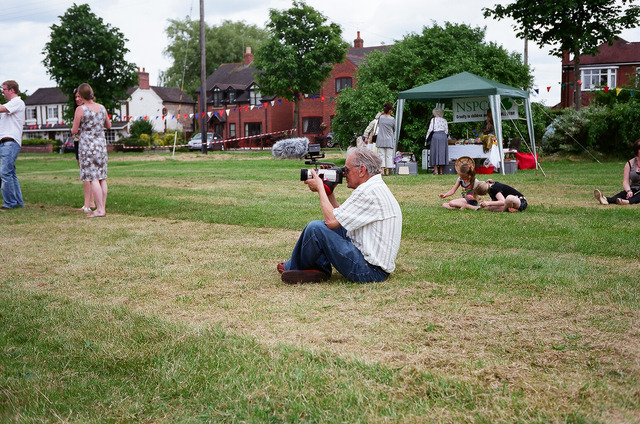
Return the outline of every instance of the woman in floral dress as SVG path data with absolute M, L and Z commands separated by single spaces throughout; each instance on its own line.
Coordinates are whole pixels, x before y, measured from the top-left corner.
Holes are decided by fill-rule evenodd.
M 78 155 L 80 170 L 80 180 L 89 181 L 96 205 L 96 210 L 86 216 L 90 218 L 106 216 L 106 201 L 108 189 L 106 180 L 107 176 L 107 157 L 106 140 L 104 131 L 111 128 L 111 122 L 104 107 L 94 101 L 95 97 L 90 84 L 83 83 L 78 87 L 77 92 L 85 103 L 75 111 L 72 133 L 75 137 L 79 133 L 80 138 Z

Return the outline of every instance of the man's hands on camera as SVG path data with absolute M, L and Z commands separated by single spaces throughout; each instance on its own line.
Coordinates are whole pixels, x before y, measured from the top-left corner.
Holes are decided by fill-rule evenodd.
M 309 189 L 313 192 L 317 192 L 321 189 L 324 190 L 324 183 L 317 173 L 316 170 L 312 169 L 310 170 L 312 177 L 312 178 L 305 180 L 304 183 L 308 185 Z

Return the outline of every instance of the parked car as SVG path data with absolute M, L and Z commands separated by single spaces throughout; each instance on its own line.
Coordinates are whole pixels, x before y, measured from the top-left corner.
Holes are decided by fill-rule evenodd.
M 221 150 L 225 150 L 224 149 L 223 143 L 217 143 L 215 142 L 223 139 L 219 135 L 212 132 L 207 132 L 207 150 L 216 150 L 221 149 L 217 145 L 222 146 Z M 194 134 L 187 144 L 189 150 L 201 150 L 202 146 L 202 133 L 198 132 L 199 133 Z
M 70 153 L 68 152 L 74 153 L 75 151 L 75 147 L 74 142 L 72 137 L 68 137 L 63 141 L 62 146 L 62 152 L 65 153 Z

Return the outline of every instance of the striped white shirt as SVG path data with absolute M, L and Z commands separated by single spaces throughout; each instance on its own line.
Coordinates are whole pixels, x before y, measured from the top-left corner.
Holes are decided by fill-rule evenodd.
M 388 273 L 395 271 L 395 260 L 400 246 L 402 225 L 402 214 L 399 204 L 383 180 L 379 173 L 357 187 L 346 201 L 333 211 L 335 217 L 338 221 L 347 231 L 347 235 L 356 247 L 363 255 L 366 261 L 372 265 L 378 266 Z

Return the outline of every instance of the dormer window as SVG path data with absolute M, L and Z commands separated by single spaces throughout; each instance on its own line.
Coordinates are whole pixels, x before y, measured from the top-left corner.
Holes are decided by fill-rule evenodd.
M 249 89 L 250 101 L 250 105 L 258 105 L 260 101 L 261 96 L 262 97 L 258 87 L 254 85 Z
M 222 94 L 223 94 L 219 87 L 215 87 L 213 90 L 212 95 L 212 102 L 214 107 L 221 107 L 222 105 Z
M 236 93 L 234 89 L 229 89 L 227 92 L 227 102 L 232 104 L 235 103 L 236 99 Z

